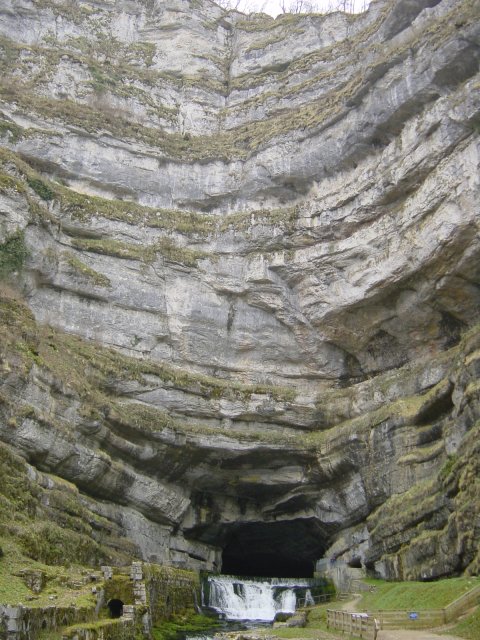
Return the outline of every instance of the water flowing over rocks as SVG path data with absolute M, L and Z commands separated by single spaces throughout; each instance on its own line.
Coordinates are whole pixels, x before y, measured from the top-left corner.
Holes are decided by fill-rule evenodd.
M 334 557 L 389 578 L 431 578 L 463 571 L 478 572 L 479 301 L 479 251 L 480 4 L 475 0 L 377 0 L 364 15 L 247 15 L 225 11 L 208 0 L 126 1 L 9 0 L 0 7 L 0 270 L 2 279 L 0 363 L 0 439 L 27 460 L 32 483 L 52 473 L 74 484 L 83 507 L 103 520 L 92 534 L 109 547 L 105 526 L 114 534 L 116 553 L 126 538 L 138 557 L 180 567 L 230 570 L 259 575 L 310 575 L 317 559 Z

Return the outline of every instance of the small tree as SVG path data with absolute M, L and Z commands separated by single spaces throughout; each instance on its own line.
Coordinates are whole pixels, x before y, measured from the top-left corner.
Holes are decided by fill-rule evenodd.
M 216 4 L 227 10 L 238 11 L 244 13 L 263 12 L 268 1 L 265 0 L 261 3 L 255 0 L 215 0 Z
M 313 13 L 318 11 L 318 4 L 309 0 L 289 0 L 289 2 L 282 0 L 280 5 L 282 13 L 291 13 L 295 14 L 304 13 Z
M 278 0 L 279 11 L 285 14 L 288 13 L 298 14 L 303 13 L 329 13 L 337 11 L 342 11 L 348 13 L 353 13 L 361 11 L 365 11 L 368 7 L 370 0 L 329 0 L 327 5 L 320 0 Z M 217 4 L 227 10 L 236 10 L 244 13 L 261 12 L 265 10 L 267 4 L 267 0 L 216 0 Z

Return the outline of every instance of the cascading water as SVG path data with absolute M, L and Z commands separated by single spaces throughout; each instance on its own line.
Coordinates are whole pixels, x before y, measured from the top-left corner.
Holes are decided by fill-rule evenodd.
M 207 576 L 207 589 L 204 589 L 204 605 L 218 613 L 227 620 L 252 620 L 266 622 L 272 622 L 278 613 L 294 614 L 298 596 L 305 598 L 312 581 L 305 579 L 279 579 L 273 578 L 247 579 L 231 576 Z

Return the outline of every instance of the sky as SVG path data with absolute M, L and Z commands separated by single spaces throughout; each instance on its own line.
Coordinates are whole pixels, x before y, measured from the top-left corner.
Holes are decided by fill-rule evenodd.
M 258 11 L 262 11 L 275 17 L 282 12 L 282 0 L 248 0 L 242 0 L 240 10 L 248 12 Z M 315 5 L 315 11 L 320 12 L 328 11 L 339 4 L 343 4 L 343 1 L 355 12 L 359 12 L 365 9 L 368 5 L 370 0 L 306 0 L 311 4 Z M 283 0 L 288 7 L 293 0 Z

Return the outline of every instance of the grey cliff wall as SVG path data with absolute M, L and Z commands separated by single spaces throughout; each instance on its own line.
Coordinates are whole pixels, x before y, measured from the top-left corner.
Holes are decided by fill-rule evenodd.
M 26 308 L 5 291 L 2 312 L 5 321 L 0 435 L 41 472 L 52 472 L 75 483 L 89 506 L 135 543 L 140 557 L 191 568 L 211 568 L 239 560 L 249 549 L 311 564 L 326 552 L 389 577 L 433 577 L 478 568 L 478 531 L 470 525 L 466 538 L 460 532 L 478 505 L 463 474 L 476 478 L 474 444 L 478 432 L 479 184 L 480 6 L 473 0 L 376 0 L 365 14 L 250 16 L 225 11 L 207 0 L 55 2 L 51 0 L 9 0 L 0 7 L 1 120 L 0 232 L 4 250 L 11 238 L 21 238 L 28 253 L 24 267 L 9 275 L 9 285 L 22 293 Z

